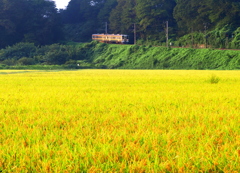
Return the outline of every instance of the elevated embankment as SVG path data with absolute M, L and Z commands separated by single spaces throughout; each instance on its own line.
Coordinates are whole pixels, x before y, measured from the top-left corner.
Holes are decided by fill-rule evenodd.
M 179 48 L 173 48 L 159 47 L 149 46 L 127 45 L 123 45 L 96 43 L 91 43 L 85 46 L 84 54 L 88 61 L 95 64 L 96 67 L 110 68 L 129 69 L 217 69 L 221 70 L 236 69 L 240 69 L 240 51 L 234 50 L 227 50 L 205 49 Z

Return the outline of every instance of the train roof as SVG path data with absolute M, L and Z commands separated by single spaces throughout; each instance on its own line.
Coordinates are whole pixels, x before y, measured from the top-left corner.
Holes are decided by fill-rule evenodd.
M 125 34 L 91 34 L 94 35 L 100 35 L 113 36 L 129 36 Z

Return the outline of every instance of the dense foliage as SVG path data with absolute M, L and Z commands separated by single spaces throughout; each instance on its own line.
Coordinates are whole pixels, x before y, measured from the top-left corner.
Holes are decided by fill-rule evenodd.
M 237 0 L 223 0 L 219 1 L 213 0 L 145 0 L 94 0 L 71 0 L 66 10 L 62 10 L 61 14 L 63 18 L 65 34 L 69 40 L 76 41 L 88 41 L 91 37 L 91 33 L 120 33 L 130 35 L 133 42 L 133 37 L 134 23 L 136 27 L 138 44 L 147 44 L 161 45 L 165 44 L 167 27 L 166 22 L 168 21 L 169 42 L 175 43 L 177 46 L 179 45 L 199 47 L 203 44 L 207 47 L 230 48 L 240 48 L 239 39 L 239 28 L 240 24 L 239 20 L 240 14 L 240 2 Z M 107 32 L 105 29 L 105 23 L 108 23 Z
M 138 43 L 143 44 L 161 45 L 165 44 L 167 27 L 166 22 L 168 21 L 168 35 L 170 42 L 180 46 L 199 47 L 203 44 L 207 47 L 230 48 L 240 48 L 239 40 L 240 34 L 240 24 L 239 20 L 240 14 L 240 4 L 239 0 L 222 0 L 218 1 L 214 0 L 124 0 L 71 0 L 66 9 L 57 10 L 54 1 L 50 0 L 0 0 L 0 49 L 21 42 L 29 42 L 38 45 L 43 45 L 57 43 L 64 41 L 86 42 L 91 40 L 91 34 L 96 33 L 105 33 L 126 34 L 130 35 L 132 42 L 133 38 L 134 23 L 136 31 Z
M 55 6 L 54 2 L 50 1 L 40 0 L 0 0 L 0 47 L 5 47 L 16 43 L 22 41 L 35 43 L 37 45 L 51 44 L 56 42 L 60 40 L 62 36 L 61 27 L 62 26 L 61 21 L 60 15 L 59 15 Z
M 47 66 L 60 65 L 56 68 L 97 68 L 120 69 L 240 69 L 240 56 L 239 51 L 235 50 L 200 49 L 184 48 L 171 48 L 150 46 L 126 45 L 106 44 L 95 42 L 73 45 L 65 45 L 53 44 L 49 46 L 36 47 L 31 43 L 19 43 L 11 47 L 8 47 L 0 50 L 0 68 L 22 68 L 27 65 L 35 65 L 30 68 L 40 67 L 38 65 Z

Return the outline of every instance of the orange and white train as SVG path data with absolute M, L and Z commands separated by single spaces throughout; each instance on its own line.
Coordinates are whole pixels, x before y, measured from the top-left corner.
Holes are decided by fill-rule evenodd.
M 112 43 L 125 44 L 129 43 L 129 39 L 128 35 L 116 34 L 93 34 L 92 36 L 92 40 L 96 40 L 100 42 L 107 43 Z

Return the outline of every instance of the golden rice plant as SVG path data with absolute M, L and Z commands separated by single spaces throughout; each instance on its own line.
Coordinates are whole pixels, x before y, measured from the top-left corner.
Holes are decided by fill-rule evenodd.
M 0 71 L 0 88 L 1 92 L 0 99 L 0 171 L 5 172 L 239 172 L 240 150 L 240 111 L 239 107 L 240 103 L 240 71 L 215 71 L 216 76 L 222 80 L 216 86 L 206 81 L 213 71 L 174 71 L 154 70 L 150 71 L 142 70 L 79 70 L 72 71 Z

